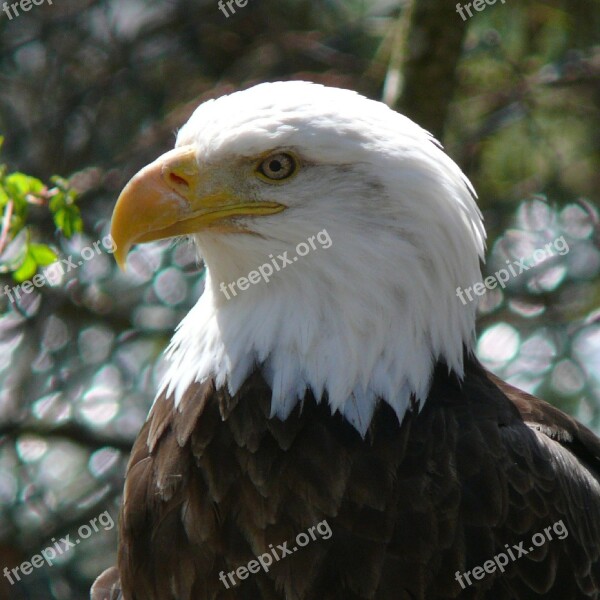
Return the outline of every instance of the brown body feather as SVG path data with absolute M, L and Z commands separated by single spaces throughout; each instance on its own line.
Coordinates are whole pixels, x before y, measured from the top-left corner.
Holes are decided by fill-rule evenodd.
M 380 403 L 364 441 L 352 427 L 309 394 L 285 422 L 269 418 L 271 392 L 257 371 L 234 398 L 209 382 L 190 387 L 177 411 L 168 397 L 159 397 L 134 447 L 127 476 L 120 528 L 119 572 L 124 600 L 281 600 L 368 600 L 516 599 L 543 598 L 560 600 L 600 598 L 600 441 L 589 430 L 551 406 L 490 376 L 471 356 L 462 385 L 443 364 L 437 366 L 427 402 L 421 412 L 410 412 L 400 427 L 390 406 Z M 333 533 L 329 539 L 318 539 L 271 565 L 226 590 L 218 573 L 233 571 L 285 541 L 293 542 L 296 536 L 326 519 Z M 462 588 L 454 574 L 484 566 L 484 562 L 522 542 L 527 554 L 509 563 L 504 574 L 496 570 Z M 532 536 L 562 520 L 569 535 L 551 539 L 529 552 Z M 118 598 L 116 570 L 96 588 L 94 600 Z

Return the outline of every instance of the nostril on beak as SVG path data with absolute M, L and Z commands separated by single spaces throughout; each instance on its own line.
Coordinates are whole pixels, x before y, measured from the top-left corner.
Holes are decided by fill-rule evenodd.
M 188 181 L 184 178 L 176 174 L 171 172 L 170 174 L 169 172 L 169 181 L 177 187 L 183 187 L 188 188 L 190 187 Z

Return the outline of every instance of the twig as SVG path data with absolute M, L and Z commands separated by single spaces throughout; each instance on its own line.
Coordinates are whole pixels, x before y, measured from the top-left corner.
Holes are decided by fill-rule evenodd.
M 76 423 L 68 423 L 60 425 L 49 425 L 41 423 L 32 423 L 10 422 L 8 423 L 0 424 L 0 438 L 5 437 L 13 437 L 24 435 L 35 435 L 47 438 L 61 438 L 69 440 L 94 450 L 109 446 L 125 453 L 130 453 L 134 441 L 123 438 L 107 436 L 89 429 Z
M 2 224 L 2 229 L 0 235 L 0 255 L 4 252 L 5 246 L 8 238 L 8 234 L 10 226 L 10 222 L 12 217 L 14 205 L 14 200 L 9 200 L 5 208 Z

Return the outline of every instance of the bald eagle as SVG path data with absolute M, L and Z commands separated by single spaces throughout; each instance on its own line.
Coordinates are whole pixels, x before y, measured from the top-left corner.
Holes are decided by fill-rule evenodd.
M 351 91 L 302 82 L 281 82 L 261 85 L 202 104 L 178 133 L 176 147 L 136 174 L 120 195 L 111 221 L 117 261 L 123 265 L 131 245 L 174 236 L 190 236 L 206 266 L 205 291 L 178 328 L 167 352 L 169 369 L 132 451 L 126 478 L 120 524 L 119 564 L 101 575 L 91 592 L 94 599 L 155 600 L 346 600 L 600 598 L 600 441 L 593 433 L 552 406 L 505 383 L 488 373 L 474 356 L 475 304 L 461 302 L 455 291 L 480 281 L 486 234 L 471 183 L 430 134 L 390 108 Z

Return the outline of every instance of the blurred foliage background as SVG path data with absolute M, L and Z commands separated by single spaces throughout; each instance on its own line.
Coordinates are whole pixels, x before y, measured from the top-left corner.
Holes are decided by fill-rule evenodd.
M 542 396 L 600 432 L 600 230 L 598 204 L 600 185 L 600 5 L 598 0 L 506 0 L 462 20 L 454 3 L 443 0 L 251 0 L 226 18 L 214 0 L 63 0 L 36 6 L 12 19 L 0 12 L 0 132 L 5 138 L 0 164 L 6 164 L 2 177 L 19 170 L 46 182 L 58 172 L 75 191 L 82 222 L 66 232 L 49 206 L 51 186 L 28 200 L 22 230 L 28 243 L 47 248 L 61 258 L 72 257 L 76 267 L 12 303 L 4 290 L 0 297 L 0 569 L 15 567 L 68 533 L 75 540 L 79 528 L 107 509 L 116 520 L 128 452 L 148 410 L 164 367 L 160 358 L 174 328 L 203 290 L 203 273 L 187 243 L 157 243 L 136 248 L 130 255 L 127 274 L 119 273 L 105 244 L 89 249 L 107 235 L 111 211 L 119 191 L 133 173 L 173 145 L 175 133 L 202 100 L 267 80 L 300 78 L 350 88 L 393 105 L 436 134 L 477 187 L 489 234 L 487 275 L 563 236 L 569 252 L 553 252 L 501 288 L 488 291 L 480 300 L 479 356 L 491 369 L 522 388 Z M 91 579 L 115 560 L 116 528 L 102 529 L 59 557 L 54 567 L 42 566 L 12 585 L 0 576 L 0 599 L 86 599 Z M 23 256 L 8 198 L 0 196 L 5 241 L 0 238 L 0 288 L 14 286 L 15 257 Z

